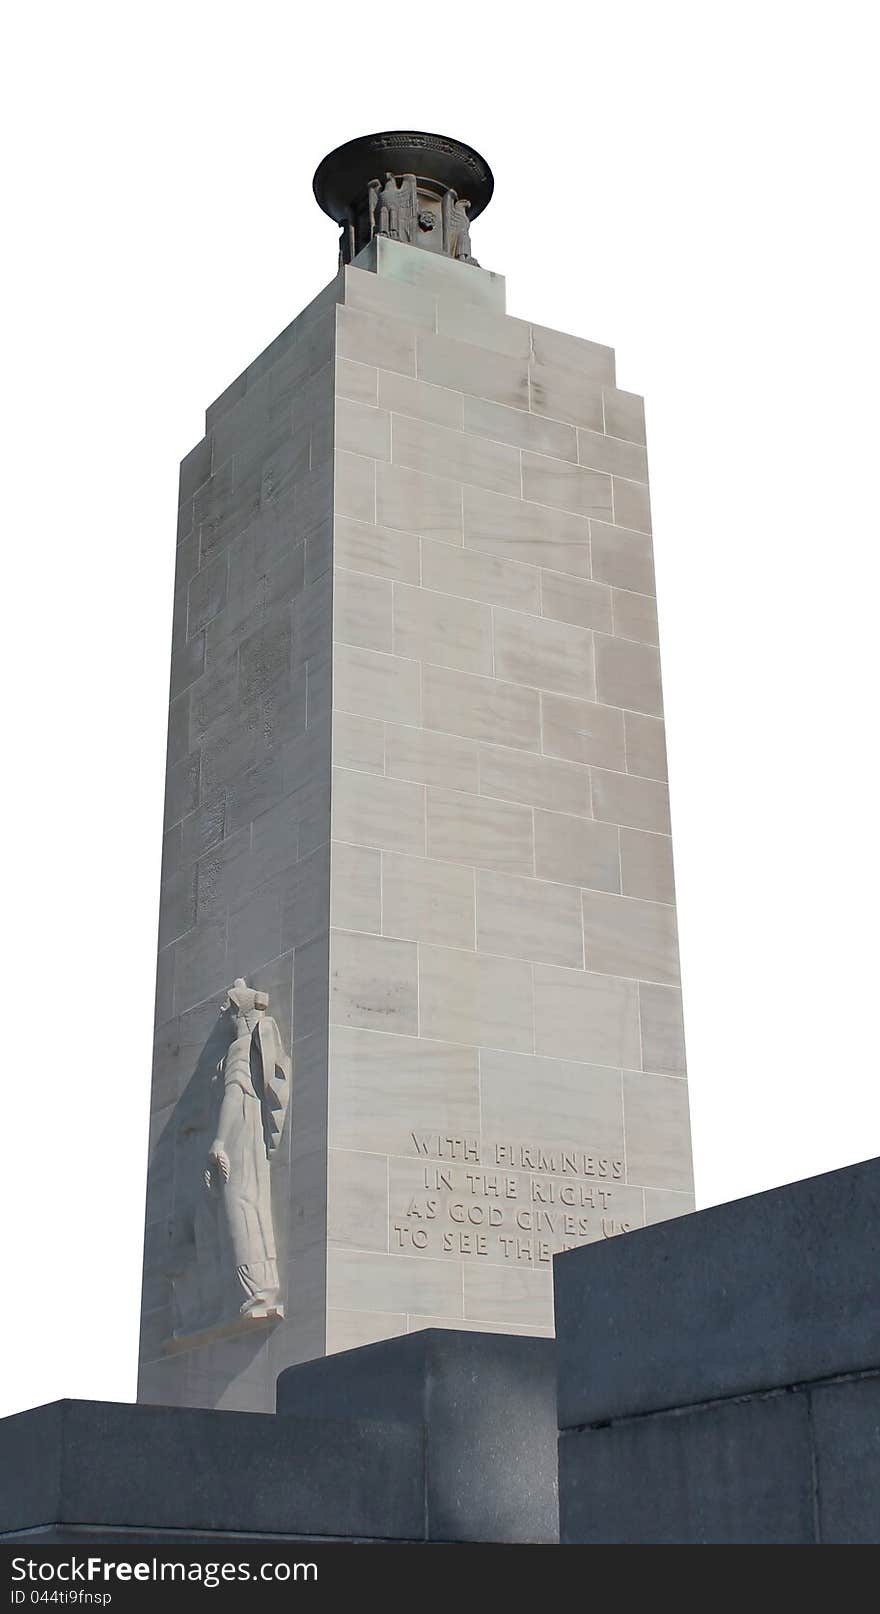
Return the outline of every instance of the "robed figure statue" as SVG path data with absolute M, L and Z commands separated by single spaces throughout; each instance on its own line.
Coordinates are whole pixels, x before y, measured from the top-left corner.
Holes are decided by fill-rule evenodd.
M 223 1087 L 216 1136 L 210 1148 L 204 1176 L 207 1189 L 219 1204 L 221 1249 L 227 1251 L 242 1318 L 260 1319 L 283 1316 L 271 1203 L 270 1162 L 282 1135 L 290 1088 L 290 1067 L 275 1020 L 267 1015 L 268 996 L 252 989 L 240 977 L 229 990 L 222 1010 L 231 1016 L 233 1037 L 227 1053 L 217 1069 Z

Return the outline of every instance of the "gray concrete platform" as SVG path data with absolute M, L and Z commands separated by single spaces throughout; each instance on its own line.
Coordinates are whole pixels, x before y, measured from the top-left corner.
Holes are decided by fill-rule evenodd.
M 557 1257 L 554 1266 L 558 1345 L 560 1537 L 564 1543 L 877 1543 L 880 1533 L 880 1160 L 872 1160 Z
M 460 1541 L 552 1542 L 558 1539 L 556 1439 L 556 1353 L 554 1340 L 452 1330 L 425 1330 L 289 1368 L 278 1379 L 277 1402 L 279 1415 L 366 1419 L 408 1428 L 425 1441 L 425 1526 L 430 1539 Z
M 411 1542 L 552 1542 L 557 1539 L 555 1357 L 553 1341 L 525 1337 L 429 1330 L 305 1364 L 281 1375 L 278 1416 L 185 1408 L 63 1400 L 0 1421 L 0 1540 L 23 1534 L 46 1541 L 102 1539 L 109 1534 L 139 1540 L 255 1537 L 264 1542 L 292 1539 Z
M 423 1456 L 419 1432 L 403 1425 L 350 1419 L 291 1418 L 283 1420 L 262 1415 L 72 1400 L 63 1400 L 0 1421 L 0 1540 L 24 1531 L 38 1539 L 99 1538 L 109 1532 L 136 1532 L 143 1539 L 163 1539 L 163 1532 L 258 1536 L 264 1540 L 341 1538 L 416 1541 L 424 1539 Z
M 559 1446 L 563 1538 L 567 1543 L 616 1544 L 724 1543 L 729 1544 L 810 1543 L 813 1539 L 813 1503 L 807 1399 L 781 1395 L 638 1419 L 600 1429 L 561 1432 Z
M 880 1356 L 880 1164 L 873 1160 L 728 1203 L 554 1258 L 556 1322 L 559 1354 L 559 1424 L 566 1428 L 873 1368 Z

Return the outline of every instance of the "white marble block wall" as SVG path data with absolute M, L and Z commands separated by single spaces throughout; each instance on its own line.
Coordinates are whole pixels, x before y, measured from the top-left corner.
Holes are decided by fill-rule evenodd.
M 612 350 L 505 315 L 502 279 L 381 240 L 361 267 L 347 268 L 337 322 L 334 518 L 334 634 L 327 1344 L 329 1351 L 430 1324 L 547 1332 L 552 1328 L 551 1251 L 692 1208 L 692 1178 L 642 400 L 616 388 Z
M 640 398 L 617 389 L 611 349 L 506 315 L 503 277 L 380 238 L 208 410 L 207 435 L 182 465 L 142 1333 L 140 1399 L 271 1411 L 277 1373 L 292 1362 L 429 1325 L 551 1333 L 552 1252 L 692 1209 L 692 1179 L 643 409 Z M 205 1140 L 205 1094 L 222 1047 L 218 1006 L 235 975 L 264 991 L 293 1056 L 292 1103 L 272 1182 L 286 1318 L 271 1328 L 168 1350 L 194 1282 L 192 1233 Z

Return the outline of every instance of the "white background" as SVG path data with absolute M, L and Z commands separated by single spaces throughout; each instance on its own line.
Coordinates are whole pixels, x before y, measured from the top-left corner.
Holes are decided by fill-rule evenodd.
M 472 142 L 496 170 L 496 199 L 473 233 L 480 262 L 507 274 L 509 312 L 616 346 L 620 385 L 646 394 L 698 1199 L 703 1206 L 880 1153 L 874 953 L 877 918 L 877 173 L 875 53 L 867 6 L 794 4 L 463 4 L 302 7 L 268 3 L 86 4 L 20 7 L 5 49 L 3 370 L 4 675 L 2 1293 L 2 1412 L 64 1396 L 134 1397 L 178 461 L 202 435 L 202 410 L 335 273 L 337 230 L 311 201 L 311 172 L 328 149 L 364 131 L 412 126 Z

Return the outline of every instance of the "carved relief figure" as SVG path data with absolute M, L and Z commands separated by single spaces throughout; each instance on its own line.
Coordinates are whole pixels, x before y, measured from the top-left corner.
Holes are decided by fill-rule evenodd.
M 368 208 L 369 240 L 377 232 L 377 215 L 380 195 L 382 190 L 381 182 L 376 179 L 370 181 L 368 185 Z
M 239 977 L 230 989 L 222 1009 L 231 1015 L 233 1034 L 229 1050 L 217 1069 L 223 1086 L 216 1137 L 210 1148 L 204 1176 L 207 1189 L 218 1202 L 222 1248 L 228 1259 L 243 1319 L 282 1316 L 270 1187 L 270 1161 L 282 1135 L 290 1088 L 290 1063 L 284 1052 L 276 1021 L 267 1015 L 268 995 L 251 989 Z
M 443 203 L 444 245 L 447 255 L 475 265 L 476 261 L 471 255 L 469 208 L 471 204 L 467 199 L 459 199 L 456 192 L 451 189 L 444 194 Z
M 375 232 L 408 244 L 414 244 L 417 234 L 418 199 L 416 177 L 411 174 L 403 174 L 399 179 L 387 172 L 385 184 L 377 196 Z
M 345 223 L 341 232 L 339 246 L 339 262 L 341 266 L 351 261 L 357 251 L 355 222 L 349 218 Z

